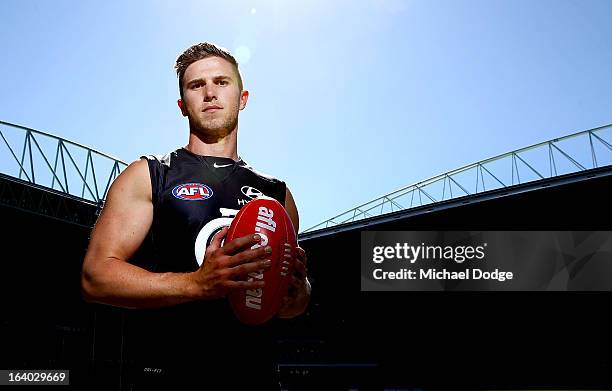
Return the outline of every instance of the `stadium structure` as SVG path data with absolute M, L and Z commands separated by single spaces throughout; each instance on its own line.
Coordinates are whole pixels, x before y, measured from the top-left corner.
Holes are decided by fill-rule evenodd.
M 367 230 L 610 230 L 612 175 L 612 124 L 554 139 L 465 166 L 400 189 L 349 210 L 300 233 L 300 242 L 309 254 L 313 298 L 306 315 L 287 321 L 288 326 L 277 332 L 278 369 L 284 389 L 357 389 L 373 384 L 408 389 L 452 383 L 457 388 L 530 386 L 584 386 L 587 378 L 590 385 L 610 385 L 610 364 L 600 360 L 600 354 L 611 350 L 606 312 L 610 296 L 607 292 L 580 293 L 480 292 L 360 292 L 360 233 Z M 124 357 L 123 310 L 82 301 L 80 290 L 80 272 L 90 233 L 111 184 L 127 165 L 117 158 L 47 133 L 0 121 L 0 215 L 3 227 L 2 311 L 0 315 L 0 369 L 70 369 L 73 388 L 123 390 L 122 373 L 126 365 Z

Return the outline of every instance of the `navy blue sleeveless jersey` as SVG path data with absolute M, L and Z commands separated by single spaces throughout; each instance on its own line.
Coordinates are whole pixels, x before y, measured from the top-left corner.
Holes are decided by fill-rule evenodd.
M 181 148 L 163 156 L 143 156 L 147 161 L 152 185 L 153 223 L 145 241 L 131 263 L 153 272 L 191 272 L 197 270 L 204 261 L 205 250 L 214 234 L 224 226 L 229 225 L 239 209 L 252 199 L 262 194 L 274 198 L 284 205 L 286 190 L 285 182 L 257 172 L 242 160 L 198 155 Z M 144 377 L 155 383 L 164 377 L 158 373 L 179 373 L 182 379 L 191 367 L 206 368 L 211 376 L 218 375 L 229 365 L 242 373 L 251 373 L 250 377 L 261 376 L 264 381 L 272 376 L 273 343 L 270 330 L 276 319 L 263 326 L 249 326 L 239 323 L 232 312 L 227 299 L 197 301 L 166 308 L 129 311 L 126 332 L 128 338 L 126 351 L 133 368 L 130 377 L 137 382 L 139 377 Z
M 151 231 L 151 241 L 154 251 L 157 255 L 155 262 L 143 265 L 152 271 L 161 272 L 184 272 L 197 270 L 203 261 L 204 251 L 214 233 L 224 226 L 229 224 L 239 209 L 252 199 L 261 194 L 274 198 L 284 205 L 286 190 L 285 182 L 257 172 L 241 159 L 236 162 L 229 158 L 222 158 L 197 155 L 182 148 L 163 156 L 147 156 L 151 179 L 154 216 Z

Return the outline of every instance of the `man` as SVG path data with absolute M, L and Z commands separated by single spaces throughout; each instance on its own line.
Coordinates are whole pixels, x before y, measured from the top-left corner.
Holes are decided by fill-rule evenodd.
M 207 385 L 213 379 L 227 385 L 267 385 L 272 377 L 270 335 L 266 327 L 241 326 L 230 311 L 226 298 L 232 291 L 262 288 L 263 283 L 244 279 L 247 273 L 270 268 L 266 260 L 271 249 L 267 247 L 250 248 L 261 240 L 254 234 L 223 243 L 231 219 L 244 204 L 262 193 L 274 198 L 284 205 L 297 232 L 299 225 L 298 213 L 292 194 L 282 181 L 259 173 L 239 158 L 237 150 L 238 113 L 246 107 L 249 94 L 243 87 L 237 62 L 227 50 L 209 43 L 201 43 L 191 47 L 178 57 L 176 64 L 180 95 L 178 106 L 189 122 L 189 140 L 187 145 L 162 157 L 144 157 L 133 163 L 114 181 L 101 214 L 94 228 L 83 266 L 82 287 L 86 300 L 131 309 L 128 325 L 128 359 L 135 369 L 129 374 L 130 389 L 175 387 L 182 380 L 195 377 Z M 277 318 L 292 318 L 304 313 L 310 298 L 310 286 L 306 274 L 306 254 L 298 246 L 295 261 L 296 274 Z M 230 371 L 234 376 L 223 376 Z

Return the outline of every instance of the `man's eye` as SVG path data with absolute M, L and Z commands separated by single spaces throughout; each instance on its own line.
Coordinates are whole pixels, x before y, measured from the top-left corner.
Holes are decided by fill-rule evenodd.
M 227 85 L 228 83 L 228 81 L 224 80 L 219 81 L 219 84 L 222 85 Z
M 201 83 L 196 83 L 192 85 L 192 88 L 199 88 L 203 86 L 205 84 Z

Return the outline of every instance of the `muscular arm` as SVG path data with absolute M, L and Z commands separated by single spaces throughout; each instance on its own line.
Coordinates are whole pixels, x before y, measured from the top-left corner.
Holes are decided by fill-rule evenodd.
M 279 318 L 292 318 L 304 313 L 310 301 L 311 291 L 311 287 L 307 277 L 306 262 L 306 255 L 304 250 L 298 246 L 295 262 L 296 271 L 292 279 L 289 295 L 284 298 L 284 302 L 278 314 Z M 299 229 L 299 215 L 292 195 L 287 187 L 285 201 L 285 208 L 293 224 L 297 235 Z
M 153 214 L 153 206 L 151 196 L 151 187 L 146 160 L 140 160 L 133 163 L 115 180 L 110 189 L 103 209 L 93 230 L 88 250 L 83 265 L 81 282 L 84 298 L 89 301 L 130 308 L 162 307 L 177 304 L 191 300 L 188 282 L 184 273 L 153 273 L 127 262 L 141 245 L 151 226 Z
M 269 246 L 250 249 L 262 239 L 257 235 L 249 235 L 235 239 L 221 246 L 221 242 L 229 230 L 225 228 L 215 235 L 206 250 L 205 261 L 199 269 L 190 273 L 154 273 L 128 263 L 142 243 L 152 224 L 153 212 L 149 174 L 146 160 L 141 160 L 131 164 L 114 182 L 108 194 L 105 206 L 94 228 L 82 270 L 81 284 L 84 298 L 89 301 L 129 308 L 148 308 L 169 306 L 195 300 L 206 300 L 223 298 L 232 290 L 245 290 L 263 288 L 264 281 L 245 281 L 236 278 L 258 270 L 268 270 L 272 265 L 265 259 L 271 250 Z
M 286 189 L 285 204 L 285 208 L 294 226 L 295 231 L 297 236 L 299 229 L 299 216 L 295 202 L 291 192 L 290 192 L 288 186 Z

